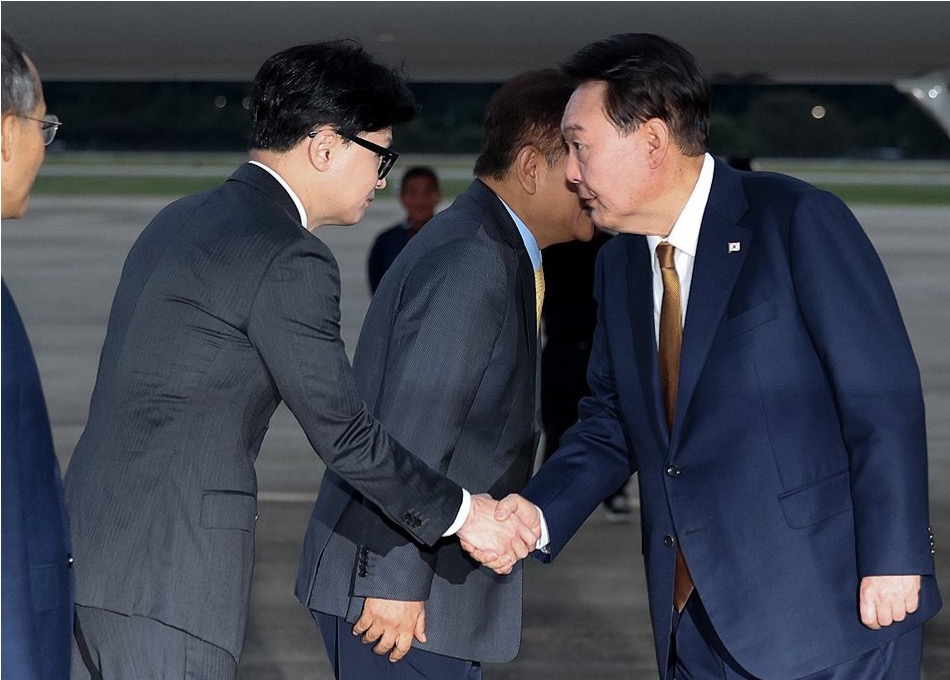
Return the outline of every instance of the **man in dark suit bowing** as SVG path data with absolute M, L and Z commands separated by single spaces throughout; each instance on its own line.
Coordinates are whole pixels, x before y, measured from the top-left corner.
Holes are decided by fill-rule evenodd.
M 564 175 L 566 152 L 558 125 L 573 88 L 564 75 L 553 69 L 522 74 L 500 88 L 488 104 L 482 150 L 475 164 L 476 181 L 408 244 L 377 290 L 363 326 L 353 365 L 362 397 L 396 439 L 422 455 L 431 466 L 468 489 L 500 496 L 522 488 L 532 471 L 539 434 L 537 412 L 540 305 L 543 279 L 541 249 L 554 243 L 593 237 L 593 225 Z M 326 474 L 311 518 L 297 582 L 297 594 L 317 621 L 338 678 L 467 679 L 481 678 L 480 662 L 506 662 L 515 656 L 519 648 L 521 619 L 521 568 L 503 576 L 476 564 L 454 540 L 430 547 L 414 545 L 396 526 L 336 475 Z
M 561 124 L 569 147 L 568 173 L 598 224 L 622 233 L 601 249 L 597 277 L 598 321 L 588 375 L 592 396 L 581 403 L 581 418 L 523 493 L 541 509 L 549 532 L 548 556 L 554 557 L 597 504 L 635 470 L 639 479 L 643 546 L 658 664 L 661 678 L 808 680 L 910 680 L 919 677 L 923 623 L 940 608 L 928 525 L 927 460 L 923 402 L 917 365 L 884 267 L 853 215 L 837 197 L 791 178 L 771 173 L 738 172 L 707 154 L 710 101 L 708 83 L 692 55 L 662 37 L 627 33 L 592 44 L 578 52 L 565 67 L 578 84 Z M 502 506 L 539 520 L 535 508 L 514 497 Z
M 69 566 L 69 535 L 59 466 L 55 455 L 45 401 L 34 356 L 21 317 L 4 281 L 2 287 L 2 503 L 2 642 L 0 676 L 22 680 L 66 680 L 69 676 L 69 656 L 73 605 Z M 20 219 L 26 212 L 33 182 L 59 126 L 57 117 L 47 113 L 38 72 L 19 44 L 4 30 L 2 34 L 2 198 L 2 219 Z
M 414 115 L 414 102 L 403 80 L 350 41 L 296 46 L 269 58 L 257 73 L 251 92 L 251 159 L 218 188 L 175 202 L 158 214 L 138 239 L 127 258 L 113 305 L 87 424 L 67 471 L 66 498 L 74 523 L 78 622 L 74 677 L 136 678 L 233 678 L 243 645 L 252 576 L 257 493 L 254 463 L 272 413 L 283 398 L 325 463 L 384 510 L 400 529 L 427 546 L 454 532 L 467 541 L 496 543 L 513 558 L 537 538 L 484 518 L 495 503 L 485 496 L 473 496 L 414 457 L 381 429 L 360 400 L 339 332 L 339 274 L 332 253 L 311 231 L 322 225 L 358 223 L 397 156 L 389 148 L 392 125 Z

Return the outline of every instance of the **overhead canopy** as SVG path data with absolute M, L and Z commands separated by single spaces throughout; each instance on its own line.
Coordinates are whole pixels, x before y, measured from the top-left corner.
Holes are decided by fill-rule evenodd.
M 24 44 L 45 80 L 250 80 L 265 57 L 294 44 L 338 38 L 356 38 L 385 63 L 402 66 L 408 79 L 418 81 L 501 81 L 527 69 L 556 65 L 586 43 L 620 32 L 651 32 L 668 36 L 694 53 L 714 80 L 889 83 L 950 68 L 950 3 L 916 2 L 238 2 L 28 2 L 5 0 L 2 6 L 2 25 Z

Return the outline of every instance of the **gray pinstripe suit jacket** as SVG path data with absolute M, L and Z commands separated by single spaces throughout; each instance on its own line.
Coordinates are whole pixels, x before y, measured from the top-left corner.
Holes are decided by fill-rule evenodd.
M 497 498 L 522 488 L 529 477 L 538 440 L 536 409 L 537 339 L 533 266 L 514 223 L 496 195 L 478 180 L 446 210 L 437 215 L 406 247 L 384 277 L 365 319 L 354 362 L 360 392 L 370 409 L 402 444 L 418 452 L 431 466 L 474 493 L 488 492 Z M 366 596 L 426 601 L 427 643 L 420 647 L 443 655 L 485 662 L 505 662 L 516 656 L 521 638 L 521 567 L 502 577 L 470 560 L 454 538 L 421 550 L 338 476 L 327 473 L 308 527 L 297 583 L 297 597 L 311 609 L 357 620 Z
M 290 196 L 268 172 L 249 164 L 238 169 L 227 182 L 204 193 L 177 201 L 158 214 L 138 239 L 126 261 L 111 312 L 88 420 L 66 474 L 66 495 L 73 528 L 77 604 L 157 619 L 226 649 L 238 659 L 243 645 L 253 563 L 257 484 L 254 466 L 270 417 L 283 398 L 323 460 L 381 506 L 406 533 L 425 543 L 435 543 L 456 516 L 462 491 L 401 448 L 369 414 L 360 400 L 339 332 L 339 273 L 330 249 L 302 227 Z

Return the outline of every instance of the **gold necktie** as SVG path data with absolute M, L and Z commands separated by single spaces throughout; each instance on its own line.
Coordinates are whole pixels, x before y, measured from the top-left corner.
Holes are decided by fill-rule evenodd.
M 660 267 L 663 286 L 663 294 L 661 306 L 659 336 L 659 367 L 666 419 L 671 435 L 674 422 L 682 341 L 682 314 L 680 284 L 674 263 L 674 247 L 666 241 L 658 245 L 656 251 Z M 674 580 L 674 606 L 678 612 L 682 611 L 693 589 L 693 584 L 681 550 L 677 544 L 676 566 Z
M 536 302 L 536 318 L 538 330 L 540 332 L 541 317 L 545 290 L 545 286 L 543 270 L 543 265 L 540 265 L 538 269 L 535 272 Z

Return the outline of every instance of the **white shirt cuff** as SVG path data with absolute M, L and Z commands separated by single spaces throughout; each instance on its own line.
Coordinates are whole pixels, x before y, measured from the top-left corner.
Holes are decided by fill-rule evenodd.
M 452 525 L 447 529 L 443 536 L 444 537 L 452 536 L 458 532 L 464 524 L 467 519 L 470 512 L 472 503 L 471 499 L 471 495 L 464 487 L 462 490 L 463 495 L 460 508 L 456 518 Z
M 541 528 L 541 534 L 536 544 L 535 549 L 547 553 L 549 552 L 550 536 L 546 520 L 541 509 L 536 507 L 540 518 Z

